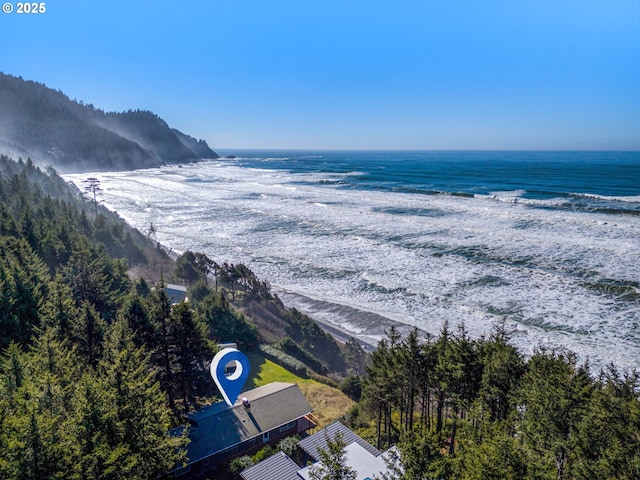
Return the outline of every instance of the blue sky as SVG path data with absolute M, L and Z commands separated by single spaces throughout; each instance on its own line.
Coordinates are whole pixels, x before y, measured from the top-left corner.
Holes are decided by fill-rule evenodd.
M 43 14 L 0 14 L 0 71 L 40 82 L 105 110 L 150 109 L 178 129 L 207 141 L 214 148 L 404 149 L 640 149 L 640 0 L 573 1 L 539 1 L 301 0 L 293 1 L 249 0 L 134 1 L 108 0 L 50 0 Z

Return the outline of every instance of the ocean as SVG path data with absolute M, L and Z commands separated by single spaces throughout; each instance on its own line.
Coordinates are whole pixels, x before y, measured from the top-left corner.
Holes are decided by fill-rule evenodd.
M 570 349 L 597 369 L 611 362 L 622 368 L 640 368 L 640 152 L 425 152 L 255 151 L 221 152 L 238 157 L 135 171 L 89 173 L 65 176 L 77 184 L 91 175 L 101 180 L 100 201 L 143 232 L 153 224 L 157 240 L 178 253 L 188 250 L 201 251 L 218 262 L 244 263 L 267 282 L 285 303 L 374 346 L 392 322 L 405 331 L 413 325 L 436 336 L 446 319 L 454 329 L 463 322 L 471 337 L 489 334 L 495 322 L 504 319 L 513 333 L 512 340 L 526 355 L 541 347 Z

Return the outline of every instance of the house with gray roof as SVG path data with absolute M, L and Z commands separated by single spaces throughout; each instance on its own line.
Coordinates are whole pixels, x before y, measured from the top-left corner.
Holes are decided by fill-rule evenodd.
M 334 440 L 339 433 L 345 445 L 345 464 L 356 472 L 356 480 L 370 480 L 374 477 L 387 472 L 388 468 L 385 459 L 385 455 L 340 422 L 335 422 L 324 429 L 309 436 L 298 442 L 299 449 L 303 451 L 306 456 L 303 460 L 302 466 L 298 466 L 291 458 L 281 452 L 268 458 L 257 464 L 242 471 L 240 475 L 243 480 L 310 480 L 311 469 L 321 461 L 320 451 L 327 451 L 327 439 Z M 308 462 L 313 464 L 305 466 Z
M 357 443 L 374 457 L 380 456 L 381 452 L 340 422 L 335 422 L 322 430 L 303 439 L 298 443 L 298 447 L 303 450 L 307 457 L 303 459 L 315 462 L 320 460 L 319 450 L 327 450 L 327 438 L 334 439 L 339 432 L 342 436 L 342 440 L 345 445 L 349 445 L 353 443 Z
M 345 462 L 346 466 L 352 469 L 356 474 L 355 480 L 371 480 L 375 476 L 379 476 L 384 473 L 387 473 L 388 468 L 385 461 L 384 454 L 376 456 L 356 442 L 346 445 L 344 450 L 345 454 Z M 297 472 L 298 480 L 310 480 L 311 476 L 311 469 L 320 462 L 303 468 Z
M 186 415 L 190 442 L 187 448 L 188 465 L 173 472 L 175 477 L 190 472 L 189 478 L 198 478 L 216 467 L 218 463 L 235 457 L 254 453 L 265 445 L 272 445 L 285 437 L 305 432 L 317 425 L 312 408 L 296 384 L 279 382 L 276 382 L 244 392 L 232 407 L 223 401 L 213 404 Z M 173 431 L 175 435 L 183 434 L 185 426 Z
M 270 457 L 242 471 L 240 475 L 243 480 L 301 480 L 297 472 L 301 468 L 288 456 L 282 452 L 278 452 Z

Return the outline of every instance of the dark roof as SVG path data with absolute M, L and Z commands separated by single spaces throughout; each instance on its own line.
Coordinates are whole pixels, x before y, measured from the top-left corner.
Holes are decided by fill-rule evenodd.
M 240 397 L 232 408 L 223 401 L 205 407 L 186 416 L 189 422 L 189 437 L 191 441 L 187 448 L 188 463 L 193 463 L 238 444 L 302 417 L 314 411 L 296 384 L 279 382 L 275 382 L 240 394 L 249 400 L 250 408 L 245 408 Z
M 339 422 L 336 422 L 323 429 L 298 442 L 298 446 L 308 454 L 316 461 L 321 460 L 318 451 L 320 449 L 326 450 L 327 446 L 327 440 L 326 436 L 333 440 L 337 432 L 341 432 L 343 442 L 347 445 L 355 442 L 376 457 L 382 453 L 348 428 Z
M 174 303 L 178 303 L 186 299 L 187 293 L 187 287 L 185 286 L 173 284 L 166 284 L 165 289 L 170 300 L 172 304 Z
M 282 452 L 278 452 L 257 464 L 242 471 L 239 475 L 245 480 L 301 480 L 296 471 L 301 469 L 292 459 Z

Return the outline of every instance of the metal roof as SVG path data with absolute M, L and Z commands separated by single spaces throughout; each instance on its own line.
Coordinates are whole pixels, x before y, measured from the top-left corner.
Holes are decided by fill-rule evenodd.
M 246 397 L 250 403 L 249 409 L 244 407 L 240 397 L 231 408 L 223 401 L 203 408 L 186 416 L 190 423 L 189 430 L 190 443 L 187 447 L 188 463 L 193 463 L 238 444 L 302 417 L 312 412 L 312 408 L 296 384 L 279 382 L 275 382 L 243 393 L 241 397 Z
M 379 456 L 382 453 L 374 447 L 348 428 L 339 422 L 336 422 L 323 429 L 298 442 L 298 446 L 308 454 L 316 461 L 321 460 L 318 451 L 320 449 L 327 450 L 327 440 L 326 436 L 333 440 L 337 432 L 341 432 L 343 442 L 347 445 L 355 442 L 375 457 Z
M 246 469 L 239 474 L 245 480 L 301 480 L 297 473 L 300 468 L 292 459 L 282 452 L 279 452 L 253 466 Z
M 370 480 L 374 477 L 386 473 L 388 468 L 382 455 L 378 456 L 374 456 L 368 451 L 356 442 L 353 442 L 345 447 L 345 464 L 356 472 L 356 480 Z M 317 463 L 299 470 L 298 473 L 299 479 L 309 480 L 312 467 L 319 465 L 321 463 Z M 261 480 L 257 478 L 254 480 Z

